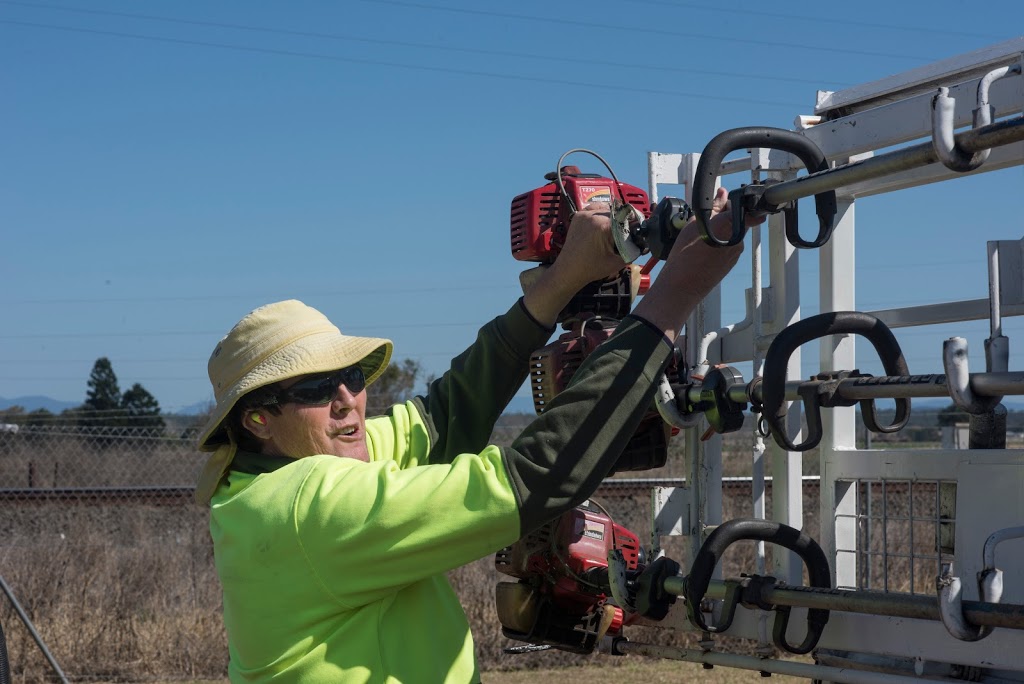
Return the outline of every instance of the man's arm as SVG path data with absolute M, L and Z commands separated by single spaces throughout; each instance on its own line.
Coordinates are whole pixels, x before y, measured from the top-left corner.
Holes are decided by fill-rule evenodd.
M 543 415 L 529 425 L 503 456 L 518 502 L 522 532 L 527 533 L 587 499 L 607 475 L 650 406 L 659 376 L 669 362 L 675 337 L 699 302 L 715 287 L 738 260 L 743 244 L 728 248 L 714 248 L 703 242 L 693 221 L 683 229 L 657 279 L 630 316 L 620 324 L 614 335 L 585 360 L 567 388 L 554 398 Z M 709 226 L 718 236 L 728 236 L 731 230 L 726 191 L 722 189 L 714 202 L 715 217 Z
M 453 360 L 449 371 L 433 383 L 425 396 L 416 398 L 414 403 L 429 433 L 430 451 L 427 459 L 429 463 L 448 463 L 461 453 L 477 453 L 486 446 L 498 417 L 528 377 L 530 355 L 546 343 L 553 332 L 557 317 L 576 293 L 589 283 L 616 273 L 625 265 L 615 253 L 605 204 L 590 205 L 578 212 L 561 253 L 555 263 L 545 269 L 539 278 L 528 287 L 522 299 L 507 313 L 483 327 L 473 345 Z M 403 465 L 415 464 L 403 461 Z
M 666 263 L 646 294 L 633 310 L 632 315 L 644 319 L 663 332 L 668 339 L 673 342 L 694 309 L 719 283 L 736 263 L 743 249 L 743 243 L 730 247 L 713 247 L 703 241 L 695 220 L 691 220 L 676 239 Z M 720 237 L 729 237 L 731 229 L 731 216 L 726 188 L 719 188 L 712 205 L 712 221 L 709 227 Z M 758 225 L 764 221 L 764 217 L 747 217 L 747 226 Z

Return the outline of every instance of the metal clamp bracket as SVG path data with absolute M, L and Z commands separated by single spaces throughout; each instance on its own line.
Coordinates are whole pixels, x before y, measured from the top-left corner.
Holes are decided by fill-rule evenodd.
M 722 624 L 707 626 L 701 611 L 701 605 L 715 568 L 727 548 L 736 541 L 746 540 L 763 541 L 781 546 L 797 553 L 807 568 L 811 587 L 831 589 L 831 574 L 827 558 L 821 548 L 811 537 L 796 529 L 773 521 L 752 519 L 735 519 L 719 525 L 705 541 L 694 558 L 690 573 L 684 580 L 684 590 L 688 619 L 697 629 L 713 633 L 722 632 L 729 628 L 734 617 L 736 606 L 741 603 L 776 610 L 776 619 L 773 628 L 773 640 L 778 647 L 793 654 L 806 654 L 815 647 L 829 618 L 829 609 L 809 609 L 807 617 L 808 628 L 804 640 L 796 647 L 785 640 L 790 610 L 788 606 L 779 607 L 767 606 L 761 597 L 765 583 L 775 585 L 774 578 L 749 577 L 739 582 L 730 582 L 726 593 Z
M 990 148 L 971 153 L 964 152 L 956 143 L 954 135 L 956 100 L 949 95 L 949 87 L 939 87 L 931 102 L 932 136 L 932 145 L 936 155 L 947 168 L 960 173 L 972 171 L 980 167 L 987 159 L 990 153 Z M 1021 73 L 1021 65 L 1016 65 L 1000 67 L 988 73 L 979 81 L 977 93 L 977 108 L 973 110 L 972 128 L 977 129 L 990 124 L 994 116 L 994 107 L 989 104 L 989 88 L 994 81 L 1012 75 Z
M 746 230 L 744 220 L 746 213 L 760 214 L 786 211 L 786 238 L 797 248 L 817 248 L 826 243 L 832 234 L 837 207 L 835 190 L 824 191 L 815 195 L 816 213 L 819 220 L 819 229 L 815 240 L 806 240 L 801 237 L 798 229 L 796 201 L 775 205 L 765 201 L 764 194 L 773 182 L 746 185 L 730 193 L 732 212 L 732 231 L 729 240 L 721 240 L 711 233 L 709 225 L 716 188 L 715 183 L 723 160 L 730 151 L 746 148 L 777 149 L 793 154 L 803 162 L 808 172 L 813 173 L 828 169 L 828 163 L 824 155 L 814 142 L 799 133 L 771 127 L 748 127 L 728 130 L 718 135 L 709 142 L 702 153 L 697 165 L 692 195 L 692 208 L 703 238 L 711 246 L 721 247 L 739 244 L 743 239 Z
M 953 337 L 943 342 L 943 362 L 949 393 L 955 405 L 961 410 L 971 415 L 980 415 L 992 410 L 1001 402 L 1002 397 L 996 396 L 978 396 L 971 390 L 968 363 L 968 348 L 967 339 L 960 337 Z
M 766 355 L 762 387 L 763 419 L 776 442 L 788 451 L 805 451 L 817 446 L 822 436 L 820 413 L 823 399 L 835 406 L 852 405 L 839 397 L 828 383 L 834 380 L 837 385 L 844 377 L 824 376 L 824 381 L 814 379 L 799 390 L 805 409 L 808 428 L 808 438 L 800 444 L 794 444 L 786 432 L 785 421 L 788 411 L 785 401 L 787 371 L 789 360 L 795 350 L 805 343 L 825 336 L 837 334 L 860 334 L 871 342 L 879 356 L 887 375 L 909 376 L 908 367 L 897 340 L 889 328 L 874 316 L 861 312 L 831 312 L 809 317 L 787 327 L 774 338 Z M 874 432 L 889 433 L 902 429 L 910 418 L 910 398 L 898 398 L 896 402 L 896 414 L 892 424 L 883 426 L 878 423 L 873 399 L 861 400 L 862 416 L 868 428 Z M 848 371 L 845 377 L 864 377 L 856 371 Z

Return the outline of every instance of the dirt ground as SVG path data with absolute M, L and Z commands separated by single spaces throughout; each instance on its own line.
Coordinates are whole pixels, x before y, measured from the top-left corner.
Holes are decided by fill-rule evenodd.
M 508 672 L 485 672 L 482 679 L 484 684 L 526 684 L 536 682 L 556 682 L 563 684 L 676 684 L 682 682 L 699 681 L 703 684 L 755 684 L 764 680 L 759 672 L 732 668 L 716 667 L 711 670 L 704 670 L 700 664 L 674 661 L 636 658 L 615 667 L 592 665 L 580 667 Z M 782 675 L 774 675 L 770 678 L 780 684 L 794 684 L 805 681 L 799 678 Z
M 711 670 L 704 670 L 700 664 L 673 661 L 641 658 L 616 660 L 615 666 L 597 664 L 574 667 L 512 671 L 484 671 L 482 678 L 483 684 L 532 684 L 538 682 L 557 682 L 561 684 L 676 684 L 680 682 L 699 681 L 703 684 L 756 684 L 765 680 L 759 672 L 732 668 L 716 667 Z M 771 679 L 780 684 L 799 684 L 804 679 L 782 675 L 773 675 Z M 187 683 L 192 684 L 226 684 L 227 680 L 204 680 Z M 165 684 L 184 684 L 181 682 L 168 682 Z

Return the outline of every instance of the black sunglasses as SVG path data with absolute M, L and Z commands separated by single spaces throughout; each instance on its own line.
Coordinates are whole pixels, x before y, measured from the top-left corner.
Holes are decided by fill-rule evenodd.
M 296 403 L 306 405 L 325 405 L 331 402 L 336 395 L 339 385 L 344 384 L 352 394 L 357 394 L 365 388 L 366 384 L 364 372 L 358 364 L 329 373 L 320 374 L 304 379 L 285 389 L 279 390 L 257 400 L 260 406 L 268 406 L 289 403 Z

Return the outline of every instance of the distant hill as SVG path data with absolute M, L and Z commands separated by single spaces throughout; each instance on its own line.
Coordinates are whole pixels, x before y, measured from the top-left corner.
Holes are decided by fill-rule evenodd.
M 11 399 L 0 397 L 0 410 L 5 410 L 15 406 L 21 406 L 28 412 L 44 409 L 52 413 L 57 414 L 67 409 L 71 409 L 81 405 L 82 402 L 71 402 L 54 399 L 46 396 L 35 395 L 11 398 Z

